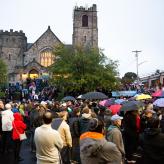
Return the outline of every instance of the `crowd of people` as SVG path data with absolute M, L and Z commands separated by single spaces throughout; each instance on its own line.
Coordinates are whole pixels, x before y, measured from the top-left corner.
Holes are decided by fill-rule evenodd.
M 23 141 L 21 138 L 21 134 L 25 132 L 30 143 L 31 153 L 36 153 L 37 163 L 40 164 L 49 164 L 51 163 L 56 164 L 60 163 L 67 164 L 74 163 L 81 164 L 99 164 L 104 163 L 114 164 L 135 163 L 152 164 L 156 163 L 160 164 L 164 163 L 164 109 L 153 107 L 152 100 L 143 102 L 142 111 L 139 107 L 136 109 L 124 112 L 118 112 L 113 114 L 110 108 L 100 105 L 99 101 L 80 100 L 63 102 L 53 101 L 48 100 L 46 101 L 33 100 L 0 102 L 0 150 L 2 156 L 8 153 L 14 153 L 15 164 L 24 159 L 20 155 L 21 146 Z

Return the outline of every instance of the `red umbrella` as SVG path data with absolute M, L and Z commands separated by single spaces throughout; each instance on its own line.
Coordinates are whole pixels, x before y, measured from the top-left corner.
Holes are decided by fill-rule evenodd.
M 118 114 L 116 113 L 120 112 L 120 109 L 122 105 L 118 104 L 113 104 L 115 105 L 111 105 L 111 106 L 107 108 L 111 110 L 112 114 L 113 115 Z

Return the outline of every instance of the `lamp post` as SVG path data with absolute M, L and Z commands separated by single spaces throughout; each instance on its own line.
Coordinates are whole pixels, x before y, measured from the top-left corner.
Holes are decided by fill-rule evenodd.
M 137 83 L 139 83 L 139 79 L 138 66 L 139 66 L 138 61 L 138 53 L 142 52 L 143 51 L 134 50 L 136 51 L 131 51 L 135 53 L 136 60 L 136 64 L 137 74 Z

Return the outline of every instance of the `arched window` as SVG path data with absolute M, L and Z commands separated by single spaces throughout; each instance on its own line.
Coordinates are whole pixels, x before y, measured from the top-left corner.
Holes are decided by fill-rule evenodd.
M 83 15 L 82 18 L 82 27 L 88 27 L 88 16 L 87 15 Z
M 43 49 L 45 50 L 41 51 L 40 56 L 40 62 L 42 66 L 47 67 L 53 64 L 54 62 L 54 55 L 52 54 L 52 50 L 48 48 L 49 49 Z

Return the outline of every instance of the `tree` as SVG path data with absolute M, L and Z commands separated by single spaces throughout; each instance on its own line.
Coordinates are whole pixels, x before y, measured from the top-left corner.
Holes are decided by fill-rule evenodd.
M 5 63 L 4 63 L 2 59 L 0 59 L 0 87 L 4 87 L 7 82 L 7 67 Z
M 82 93 L 99 89 L 100 90 L 106 90 L 113 89 L 118 86 L 117 85 L 117 80 L 116 76 L 118 75 L 117 68 L 117 61 L 113 61 L 109 59 L 103 54 L 101 50 L 99 51 L 94 49 L 90 49 L 79 47 L 67 47 L 63 45 L 58 45 L 60 46 L 55 47 L 54 52 L 55 58 L 55 62 L 52 66 L 50 70 L 51 70 L 54 76 L 52 77 L 54 77 L 53 81 L 55 85 L 63 89 L 66 93 L 73 92 L 78 92 Z
M 131 84 L 136 80 L 137 80 L 137 74 L 133 72 L 127 72 L 126 74 L 125 72 L 124 78 L 123 76 L 121 81 L 124 86 L 126 85 L 130 85 Z

